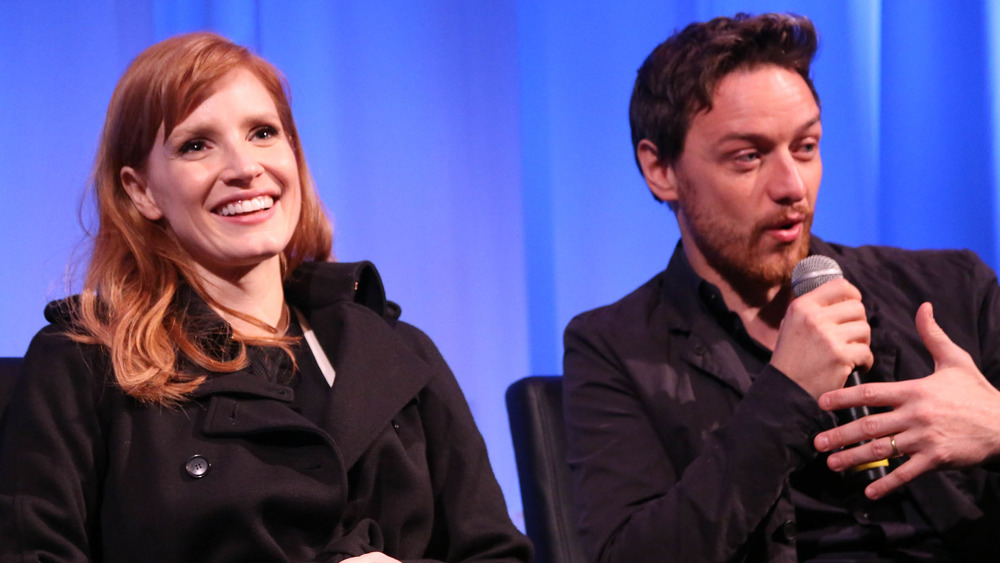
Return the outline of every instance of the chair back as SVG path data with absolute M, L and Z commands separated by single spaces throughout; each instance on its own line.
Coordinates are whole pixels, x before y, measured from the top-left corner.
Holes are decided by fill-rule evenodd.
M 578 563 L 586 560 L 577 532 L 570 489 L 563 418 L 562 391 L 562 378 L 557 376 L 530 376 L 513 383 L 505 393 L 521 490 L 526 532 L 535 545 L 537 563 Z
M 0 357 L 0 425 L 1 427 L 4 419 L 3 415 L 10 398 L 17 376 L 19 372 L 22 359 L 13 357 Z

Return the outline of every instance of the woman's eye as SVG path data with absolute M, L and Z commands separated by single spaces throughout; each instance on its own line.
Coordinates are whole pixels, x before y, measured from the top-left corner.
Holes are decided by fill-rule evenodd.
M 272 138 L 278 135 L 278 131 L 275 127 L 271 126 L 263 126 L 256 129 L 253 133 L 253 138 L 260 140 L 264 140 Z
M 180 148 L 180 153 L 185 154 L 193 152 L 198 152 L 204 150 L 205 146 L 205 142 L 201 140 L 193 140 L 184 143 Z

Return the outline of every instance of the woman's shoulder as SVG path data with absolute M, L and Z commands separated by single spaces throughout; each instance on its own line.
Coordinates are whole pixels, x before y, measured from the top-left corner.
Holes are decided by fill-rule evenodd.
M 103 386 L 110 373 L 110 359 L 106 349 L 102 346 L 88 342 L 86 337 L 75 323 L 75 309 L 78 305 L 79 296 L 72 296 L 67 298 L 50 302 L 45 306 L 44 315 L 49 324 L 40 329 L 32 339 L 25 354 L 20 372 L 21 376 L 37 380 L 43 379 L 50 380 L 46 385 L 53 385 L 58 382 L 52 380 L 68 378 L 75 384 L 94 385 Z

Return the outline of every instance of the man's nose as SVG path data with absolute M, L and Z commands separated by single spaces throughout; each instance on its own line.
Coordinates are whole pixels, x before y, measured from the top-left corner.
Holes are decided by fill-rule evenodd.
M 803 175 L 802 164 L 787 151 L 776 151 L 771 159 L 768 180 L 768 192 L 772 200 L 781 203 L 790 203 L 803 200 L 807 195 L 807 188 Z

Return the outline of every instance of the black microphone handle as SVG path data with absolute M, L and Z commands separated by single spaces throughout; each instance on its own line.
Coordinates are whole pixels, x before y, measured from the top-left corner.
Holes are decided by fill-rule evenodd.
M 819 255 L 810 255 L 799 262 L 793 269 L 791 283 L 793 292 L 797 298 L 832 280 L 844 278 L 843 272 L 835 260 L 827 256 Z M 848 479 L 854 481 L 860 481 L 867 484 L 887 475 L 889 464 L 886 459 L 850 467 L 845 472 Z M 869 416 L 869 410 L 865 405 L 837 411 L 836 416 L 839 426 Z M 848 378 L 845 387 L 855 386 L 861 384 L 859 369 L 853 369 Z M 868 443 L 867 439 L 856 445 Z
M 889 461 L 884 459 L 855 466 L 845 470 L 849 476 L 866 484 L 873 482 L 888 474 Z M 870 412 L 867 406 L 862 405 L 842 410 L 837 412 L 838 423 L 842 425 L 868 416 Z M 848 377 L 844 387 L 856 386 L 861 384 L 860 373 L 856 368 Z M 858 445 L 870 442 L 870 440 L 862 440 Z

